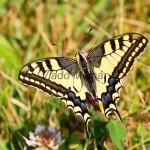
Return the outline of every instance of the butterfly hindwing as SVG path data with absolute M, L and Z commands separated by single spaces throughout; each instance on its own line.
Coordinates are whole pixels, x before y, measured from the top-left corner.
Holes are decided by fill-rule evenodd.
M 88 56 L 88 61 L 96 74 L 99 75 L 100 73 L 102 78 L 96 80 L 97 88 L 98 98 L 100 98 L 103 104 L 106 117 L 113 110 L 117 115 L 120 119 L 122 119 L 121 118 L 116 107 L 116 101 L 119 100 L 120 96 L 120 92 L 122 85 L 122 80 L 127 74 L 130 70 L 134 62 L 136 57 L 140 55 L 141 52 L 143 52 L 147 45 L 148 41 L 145 37 L 139 34 L 135 33 L 127 33 L 107 40 L 96 47 L 94 48 Z
M 88 112 L 88 110 L 85 103 L 86 99 L 86 88 L 84 87 L 80 78 L 77 62 L 75 60 L 63 57 L 59 57 L 55 58 L 47 58 L 31 62 L 22 67 L 22 68 L 19 74 L 19 80 L 23 83 L 37 88 L 49 94 L 59 98 L 65 103 L 68 108 L 73 110 L 74 111 L 76 115 L 80 115 L 83 119 L 85 123 L 87 131 L 88 133 L 88 123 L 90 120 L 90 116 Z

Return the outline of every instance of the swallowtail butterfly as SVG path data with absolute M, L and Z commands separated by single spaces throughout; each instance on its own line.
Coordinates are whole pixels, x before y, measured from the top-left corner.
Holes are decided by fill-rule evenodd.
M 114 112 L 119 118 L 121 121 L 121 117 L 118 111 L 116 106 L 116 102 L 120 99 L 120 91 L 122 87 L 122 80 L 127 74 L 130 70 L 134 62 L 136 57 L 140 55 L 140 53 L 144 51 L 149 41 L 143 36 L 139 34 L 135 33 L 127 33 L 107 40 L 97 46 L 88 54 L 83 50 L 76 54 L 76 60 L 70 58 L 62 57 L 54 57 L 46 58 L 34 61 L 27 64 L 23 66 L 19 74 L 19 80 L 23 83 L 37 88 L 49 94 L 59 98 L 65 103 L 67 107 L 72 109 L 76 115 L 80 115 L 83 119 L 85 124 L 87 133 L 88 133 L 88 124 L 91 118 L 91 117 L 88 111 L 89 106 L 92 105 L 97 109 L 101 110 L 107 118 L 110 112 Z

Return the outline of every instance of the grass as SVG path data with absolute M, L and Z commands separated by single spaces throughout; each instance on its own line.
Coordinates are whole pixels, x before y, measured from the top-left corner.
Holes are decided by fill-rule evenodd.
M 115 116 L 110 116 L 108 120 L 99 112 L 91 110 L 92 120 L 90 127 L 93 135 L 92 139 L 87 140 L 85 134 L 84 125 L 81 119 L 77 117 L 72 113 L 68 113 L 66 106 L 59 101 L 61 100 L 46 95 L 40 91 L 23 85 L 18 80 L 18 75 L 19 71 L 24 64 L 33 60 L 47 57 L 64 56 L 74 58 L 75 53 L 71 49 L 78 51 L 84 48 L 89 51 L 103 41 L 116 35 L 131 32 L 136 32 L 142 34 L 150 40 L 150 21 L 149 12 L 150 4 L 149 0 L 137 1 L 138 0 L 129 1 L 117 0 L 119 1 L 101 0 L 86 1 L 82 0 L 71 1 L 63 0 L 59 1 L 47 0 L 43 2 L 36 0 L 31 1 L 23 0 L 18 1 L 16 0 L 11 1 L 1 0 L 0 5 L 0 86 L 0 149 L 25 149 L 25 143 L 18 133 L 28 137 L 29 132 L 34 130 L 37 124 L 42 124 L 46 126 L 53 125 L 62 131 L 62 136 L 66 141 L 61 149 L 110 149 L 126 149 L 130 150 L 135 149 L 150 149 L 150 77 L 149 79 L 150 71 L 150 47 L 139 57 L 132 70 L 124 81 L 124 87 L 121 93 L 121 99 L 118 103 L 118 108 L 123 119 L 121 124 Z M 83 45 L 82 41 L 88 31 L 92 27 L 93 29 L 88 39 Z M 63 47 L 53 46 L 52 43 L 57 43 Z

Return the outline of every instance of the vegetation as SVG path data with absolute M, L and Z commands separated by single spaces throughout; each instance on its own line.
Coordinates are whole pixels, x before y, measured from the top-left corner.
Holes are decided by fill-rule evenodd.
M 132 70 L 124 81 L 124 87 L 121 93 L 121 99 L 118 103 L 118 109 L 123 119 L 122 123 L 113 115 L 106 119 L 102 113 L 94 110 L 91 107 L 90 111 L 92 118 L 90 125 L 91 139 L 87 139 L 83 121 L 73 113 L 68 111 L 65 105 L 58 99 L 56 99 L 36 89 L 22 85 L 18 80 L 18 75 L 19 71 L 24 64 L 30 61 L 47 57 L 64 56 L 74 58 L 75 52 L 69 49 L 79 51 L 83 48 L 89 51 L 103 41 L 116 35 L 131 32 L 136 32 L 142 34 L 150 40 L 150 0 L 131 0 L 133 1 L 117 0 L 113 1 L 109 0 L 94 0 L 90 1 L 80 0 L 71 1 L 65 0 L 47 0 L 43 1 L 37 0 L 14 0 L 10 1 L 6 0 L 0 0 L 0 149 L 5 150 L 12 149 L 10 150 L 28 149 L 22 136 L 29 137 L 29 132 L 34 130 L 39 123 L 47 127 L 51 125 L 62 131 L 62 137 L 66 142 L 59 148 L 63 150 L 70 149 L 80 150 L 85 149 L 91 150 L 104 149 L 126 149 L 130 150 L 135 149 L 141 149 L 145 150 L 150 149 L 150 64 L 150 47 L 148 47 L 135 64 Z M 93 28 L 88 38 L 84 44 L 82 41 L 91 27 Z M 60 44 L 63 47 L 53 46 L 52 43 Z

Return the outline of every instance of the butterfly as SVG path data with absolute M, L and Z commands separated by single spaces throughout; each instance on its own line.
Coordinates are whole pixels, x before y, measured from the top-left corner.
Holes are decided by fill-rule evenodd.
M 53 96 L 61 99 L 65 103 L 68 108 L 73 110 L 77 116 L 78 114 L 83 118 L 88 136 L 89 136 L 88 125 L 91 117 L 88 111 L 91 104 L 95 108 L 101 111 L 107 117 L 113 111 L 121 121 L 122 120 L 116 105 L 117 102 L 120 98 L 120 91 L 122 87 L 122 81 L 132 67 L 136 57 L 140 55 L 140 53 L 144 51 L 148 43 L 147 38 L 137 33 L 128 33 L 126 34 L 120 35 L 107 40 L 94 48 L 89 54 L 84 50 L 76 53 L 76 60 L 70 58 L 62 57 L 54 57 L 46 58 L 30 62 L 23 66 L 19 73 L 19 80 L 24 84 L 32 86 L 37 88 Z

